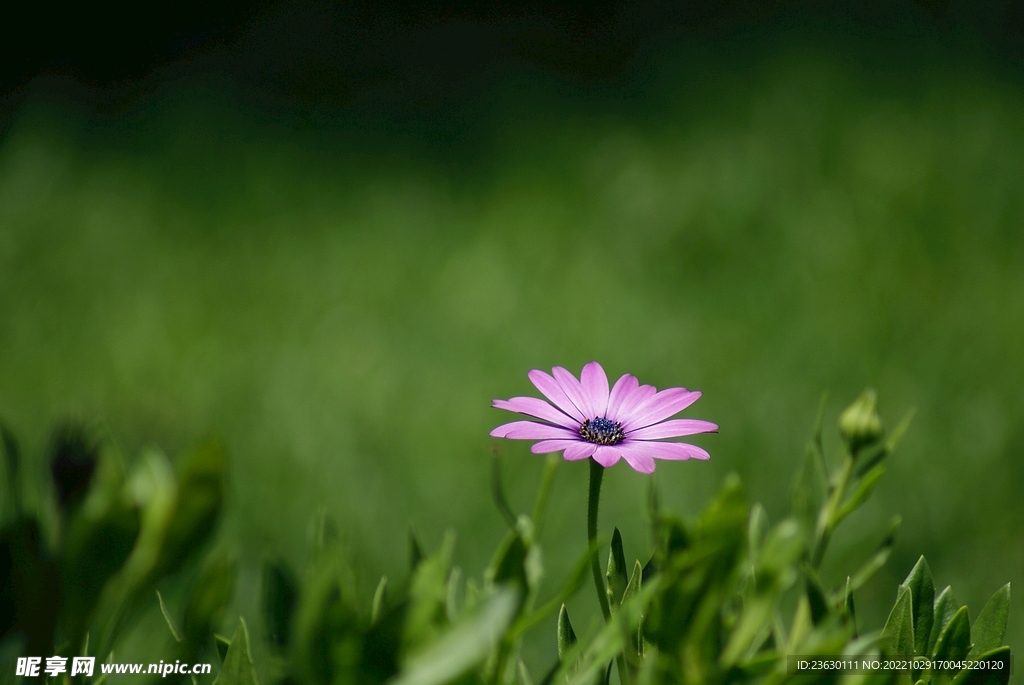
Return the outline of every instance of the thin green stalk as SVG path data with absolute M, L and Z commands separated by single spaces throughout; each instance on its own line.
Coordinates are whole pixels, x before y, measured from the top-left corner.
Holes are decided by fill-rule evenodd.
M 588 545 L 593 547 L 597 534 L 597 524 L 600 492 L 605 468 L 592 459 L 589 459 L 590 465 L 589 495 L 588 502 Z M 600 564 L 598 551 L 595 549 L 591 562 L 591 566 L 597 594 L 602 613 L 606 622 L 612 620 L 611 614 Z M 629 685 L 630 681 L 623 654 L 620 653 L 616 658 L 617 668 L 621 685 Z
M 600 494 L 604 471 L 603 467 L 592 458 L 589 459 L 590 469 L 587 528 L 588 546 L 592 546 L 597 536 L 597 524 Z M 592 571 L 601 610 L 606 623 L 611 615 L 599 559 L 599 554 L 595 551 L 591 561 Z

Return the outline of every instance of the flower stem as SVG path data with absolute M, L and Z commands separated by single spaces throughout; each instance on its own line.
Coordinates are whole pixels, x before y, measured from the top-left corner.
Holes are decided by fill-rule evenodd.
M 605 468 L 591 458 L 590 463 L 589 497 L 588 502 L 588 545 L 593 547 L 597 536 L 597 524 L 600 492 Z M 606 622 L 612 620 L 606 589 L 601 570 L 598 551 L 594 550 L 591 565 L 595 586 L 603 616 Z M 620 685 L 630 685 L 630 679 L 624 656 L 621 652 L 616 656 Z
M 590 470 L 587 529 L 588 545 L 593 547 L 597 534 L 597 524 L 600 494 L 604 471 L 604 467 L 597 463 L 594 459 L 589 458 Z M 592 571 L 599 602 L 604 619 L 608 621 L 611 615 L 599 561 L 599 554 L 595 550 L 591 561 Z

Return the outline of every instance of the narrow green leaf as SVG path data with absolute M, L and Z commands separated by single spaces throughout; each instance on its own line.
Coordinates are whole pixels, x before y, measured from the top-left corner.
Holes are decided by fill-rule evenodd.
M 215 634 L 214 639 L 216 648 L 222 663 L 226 657 L 229 648 L 231 643 L 231 639 L 219 634 Z
M 492 462 L 492 494 L 495 504 L 506 523 L 511 529 L 515 529 L 517 518 L 509 505 L 506 497 L 504 491 L 502 475 L 502 463 L 501 454 L 498 450 L 494 450 Z
M 566 606 L 562 604 L 558 617 L 557 628 L 557 646 L 560 659 L 564 659 L 565 655 L 573 646 L 577 642 L 577 638 L 571 624 Z
M 460 613 L 459 604 L 459 597 L 462 585 L 462 571 L 460 567 L 456 566 L 451 569 L 448 579 L 446 597 L 446 614 L 450 623 L 454 623 L 457 619 Z
M 159 590 L 156 590 L 159 606 L 164 620 L 176 642 L 182 642 L 182 637 L 171 618 L 165 603 Z
M 520 658 L 517 663 L 517 673 L 519 685 L 534 685 L 533 680 L 524 662 Z
M 816 625 L 820 624 L 828 615 L 829 611 L 828 604 L 825 593 L 816 575 L 811 569 L 807 568 L 805 571 L 805 590 L 808 601 L 808 605 L 810 609 L 812 622 Z
M 415 571 L 416 569 L 425 557 L 425 554 L 423 548 L 414 531 L 410 527 L 409 534 L 409 562 L 411 571 Z
M 879 464 L 866 473 L 853 492 L 846 501 L 840 508 L 836 514 L 832 524 L 835 527 L 850 514 L 863 504 L 873 491 L 877 485 L 878 481 L 885 472 L 885 465 Z
M 769 524 L 767 512 L 760 503 L 756 503 L 751 507 L 750 517 L 748 523 L 748 548 L 751 561 L 756 563 L 757 556 L 763 543 L 768 530 Z
M 902 585 L 911 591 L 913 606 L 913 611 L 915 638 L 915 655 L 922 656 L 926 655 L 934 616 L 934 586 L 931 572 L 926 559 L 922 555 Z
M 958 609 L 938 637 L 935 648 L 935 660 L 955 660 L 966 656 L 970 651 L 971 645 L 970 622 L 968 608 L 964 606 Z
M 621 601 L 628 581 L 621 535 L 617 527 L 613 531 L 606 574 L 607 579 L 606 590 L 609 601 L 609 606 L 613 608 L 617 607 Z
M 264 621 L 270 643 L 277 648 L 284 648 L 289 644 L 291 623 L 298 599 L 298 582 L 288 566 L 283 560 L 278 559 L 264 564 L 262 583 Z
M 909 656 L 913 654 L 915 641 L 914 637 L 912 595 L 911 590 L 905 586 L 900 585 L 897 600 L 891 611 L 881 634 L 880 642 L 886 646 L 889 656 Z
M 853 628 L 853 634 L 855 638 L 857 637 L 856 618 L 852 583 L 849 575 L 846 582 L 843 604 L 844 610 Z
M 885 563 L 890 555 L 895 542 L 896 534 L 901 523 L 901 517 L 895 516 L 890 521 L 886 535 L 873 554 L 853 575 L 851 581 L 852 588 L 856 590 L 861 588 Z
M 238 626 L 226 652 L 221 670 L 214 682 L 213 685 L 259 685 L 253 667 L 248 630 L 244 619 L 240 617 Z
M 402 673 L 391 681 L 389 685 L 441 685 L 452 681 L 484 660 L 491 651 L 500 641 L 502 635 L 513 618 L 520 602 L 519 591 L 513 588 L 502 588 L 488 598 L 476 615 L 458 623 L 423 651 L 411 657 Z
M 960 605 L 955 598 L 952 592 L 951 587 L 947 586 L 939 594 L 934 603 L 933 623 L 928 645 L 927 654 L 934 654 L 934 650 L 940 634 L 950 621 Z
M 632 574 L 629 579 L 628 583 L 622 597 L 622 602 L 626 602 L 640 591 L 642 587 L 643 577 L 643 570 L 638 559 L 636 560 L 634 566 Z
M 974 644 L 970 654 L 980 654 L 994 650 L 1001 646 L 1006 631 L 1010 599 L 1010 584 L 1008 583 L 994 593 L 994 594 L 985 605 L 972 626 L 971 634 Z
M 371 624 L 377 623 L 386 607 L 388 583 L 388 576 L 382 576 L 375 590 L 372 602 L 371 611 Z

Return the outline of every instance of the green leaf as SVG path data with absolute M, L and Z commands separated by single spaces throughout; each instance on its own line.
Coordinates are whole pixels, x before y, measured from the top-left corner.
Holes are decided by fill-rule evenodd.
M 938 637 L 935 648 L 935 660 L 954 660 L 962 658 L 970 652 L 971 644 L 970 619 L 967 606 L 963 606 L 958 609 Z
M 640 564 L 639 560 L 635 560 L 634 568 L 622 597 L 622 602 L 628 601 L 632 597 L 636 595 L 642 588 L 643 570 Z
M 807 568 L 805 571 L 805 581 L 806 585 L 805 590 L 808 601 L 808 605 L 810 609 L 812 622 L 816 625 L 820 624 L 829 614 L 828 602 L 824 591 L 816 575 L 811 569 Z
M 239 623 L 225 656 L 222 668 L 213 685 L 259 685 L 253 666 L 248 631 L 244 619 L 240 618 Z
M 902 585 L 910 590 L 912 595 L 915 643 L 915 655 L 923 656 L 927 654 L 928 644 L 934 617 L 934 586 L 931 572 L 926 559 L 922 555 Z
M 577 642 L 577 638 L 571 624 L 566 606 L 562 604 L 558 617 L 557 628 L 557 646 L 560 659 L 564 659 L 565 655 Z
M 759 503 L 755 503 L 751 508 L 748 524 L 748 548 L 750 557 L 752 562 L 756 562 L 757 557 L 769 528 L 768 516 L 763 506 Z
M 215 634 L 214 639 L 216 648 L 222 663 L 226 657 L 229 648 L 231 643 L 231 639 L 219 634 Z
M 284 648 L 290 641 L 291 624 L 298 598 L 298 583 L 287 564 L 282 559 L 264 564 L 262 580 L 263 610 L 266 631 L 270 643 L 277 648 Z
M 853 629 L 853 636 L 857 638 L 856 620 L 856 616 L 851 578 L 847 577 L 843 602 L 843 606 L 845 613 L 848 618 Z
M 978 660 L 1001 661 L 1004 667 L 1000 669 L 971 669 L 961 671 L 952 681 L 951 685 L 1005 685 L 1009 682 L 1011 662 L 1011 655 L 1009 646 L 1005 646 L 982 653 L 978 656 Z
M 223 505 L 224 493 L 224 479 L 227 466 L 227 454 L 222 444 L 216 441 L 209 441 L 187 454 L 179 464 L 178 477 L 177 499 L 172 517 L 166 530 L 154 572 L 158 574 L 168 574 L 178 569 L 187 558 L 193 555 L 212 534 Z
M 492 467 L 492 495 L 499 511 L 505 520 L 510 529 L 516 529 L 517 518 L 509 505 L 504 492 L 502 474 L 502 461 L 500 452 L 496 450 L 493 452 Z
M 409 542 L 409 563 L 411 571 L 415 571 L 418 566 L 425 557 L 422 545 L 420 543 L 414 531 L 410 527 L 408 540 Z
M 176 642 L 180 643 L 183 639 L 170 616 L 167 608 L 159 589 L 156 592 L 161 613 L 172 635 Z
M 610 548 L 606 575 L 607 579 L 606 590 L 609 601 L 609 606 L 613 608 L 617 607 L 621 601 L 627 584 L 627 578 L 626 565 L 621 536 L 617 526 L 613 532 Z
M 885 472 L 885 466 L 880 464 L 876 466 L 866 473 L 853 492 L 840 508 L 836 514 L 832 525 L 836 526 L 850 514 L 863 504 L 873 491 L 877 485 L 878 481 Z
M 805 453 L 802 463 L 791 488 L 791 510 L 794 517 L 808 527 L 813 527 L 818 515 L 819 509 L 825 496 L 825 488 L 826 476 L 821 469 L 822 460 L 817 457 L 815 445 L 811 443 Z
M 379 619 L 385 607 L 388 587 L 388 580 L 387 576 L 382 576 L 376 588 L 372 602 L 371 613 L 371 623 L 376 623 Z
M 520 658 L 517 662 L 517 673 L 519 685 L 534 685 L 533 680 L 524 662 Z
M 406 668 L 394 680 L 390 681 L 390 685 L 440 685 L 450 682 L 484 660 L 497 644 L 513 618 L 520 603 L 519 590 L 515 588 L 502 588 L 487 599 L 477 614 L 457 624 L 425 650 L 409 658 Z
M 854 590 L 860 589 L 885 563 L 890 555 L 895 542 L 896 535 L 901 523 L 901 517 L 895 516 L 890 521 L 886 535 L 870 558 L 854 573 L 851 579 L 851 585 Z
M 947 586 L 939 594 L 934 603 L 933 622 L 931 633 L 929 639 L 927 654 L 934 654 L 934 649 L 940 634 L 950 621 L 960 605 L 955 598 L 952 592 L 951 587 Z
M 971 634 L 974 644 L 970 654 L 980 654 L 994 650 L 1001 646 L 1006 631 L 1010 599 L 1010 584 L 1008 583 L 994 593 L 994 594 L 985 605 L 972 626 Z
M 913 656 L 915 641 L 914 637 L 912 595 L 911 590 L 905 586 L 900 585 L 897 600 L 891 611 L 881 634 L 880 642 L 887 647 L 889 656 Z

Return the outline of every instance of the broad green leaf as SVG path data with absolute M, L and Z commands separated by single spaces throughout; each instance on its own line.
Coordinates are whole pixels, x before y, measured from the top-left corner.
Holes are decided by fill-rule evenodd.
M 926 559 L 922 555 L 902 585 L 910 590 L 912 596 L 915 640 L 915 655 L 922 656 L 926 655 L 933 622 L 935 593 L 932 575 Z
M 483 661 L 499 642 L 503 633 L 511 622 L 520 603 L 519 589 L 506 587 L 499 590 L 485 601 L 479 612 L 454 626 L 426 649 L 410 658 L 406 667 L 389 685 L 440 685 L 450 682 Z
M 1008 685 L 1011 667 L 1011 654 L 1008 645 L 982 653 L 976 657 L 980 660 L 985 660 L 991 662 L 1002 662 L 1004 668 L 998 669 L 973 669 L 961 671 L 952 681 L 951 685 Z
M 985 653 L 996 649 L 1001 646 L 1006 631 L 1010 599 L 1010 585 L 1008 582 L 993 595 L 983 608 L 974 623 L 971 632 L 971 636 L 974 642 L 971 652 L 972 655 Z
M 962 658 L 970 652 L 971 644 L 970 619 L 967 606 L 963 606 L 958 609 L 940 634 L 935 646 L 935 660 L 953 660 Z
M 621 601 L 628 581 L 621 535 L 617 527 L 613 531 L 606 574 L 607 581 L 606 588 L 610 608 L 616 608 Z
M 914 652 L 913 602 L 911 590 L 904 585 L 899 587 L 897 600 L 886 622 L 881 635 L 880 642 L 885 645 L 890 656 L 911 656 Z
M 576 644 L 577 638 L 571 624 L 566 606 L 562 604 L 558 617 L 557 628 L 557 645 L 559 658 L 563 659 L 570 649 Z
M 239 618 L 239 623 L 225 655 L 221 670 L 214 682 L 214 685 L 259 685 L 253 667 L 248 630 L 243 618 Z

